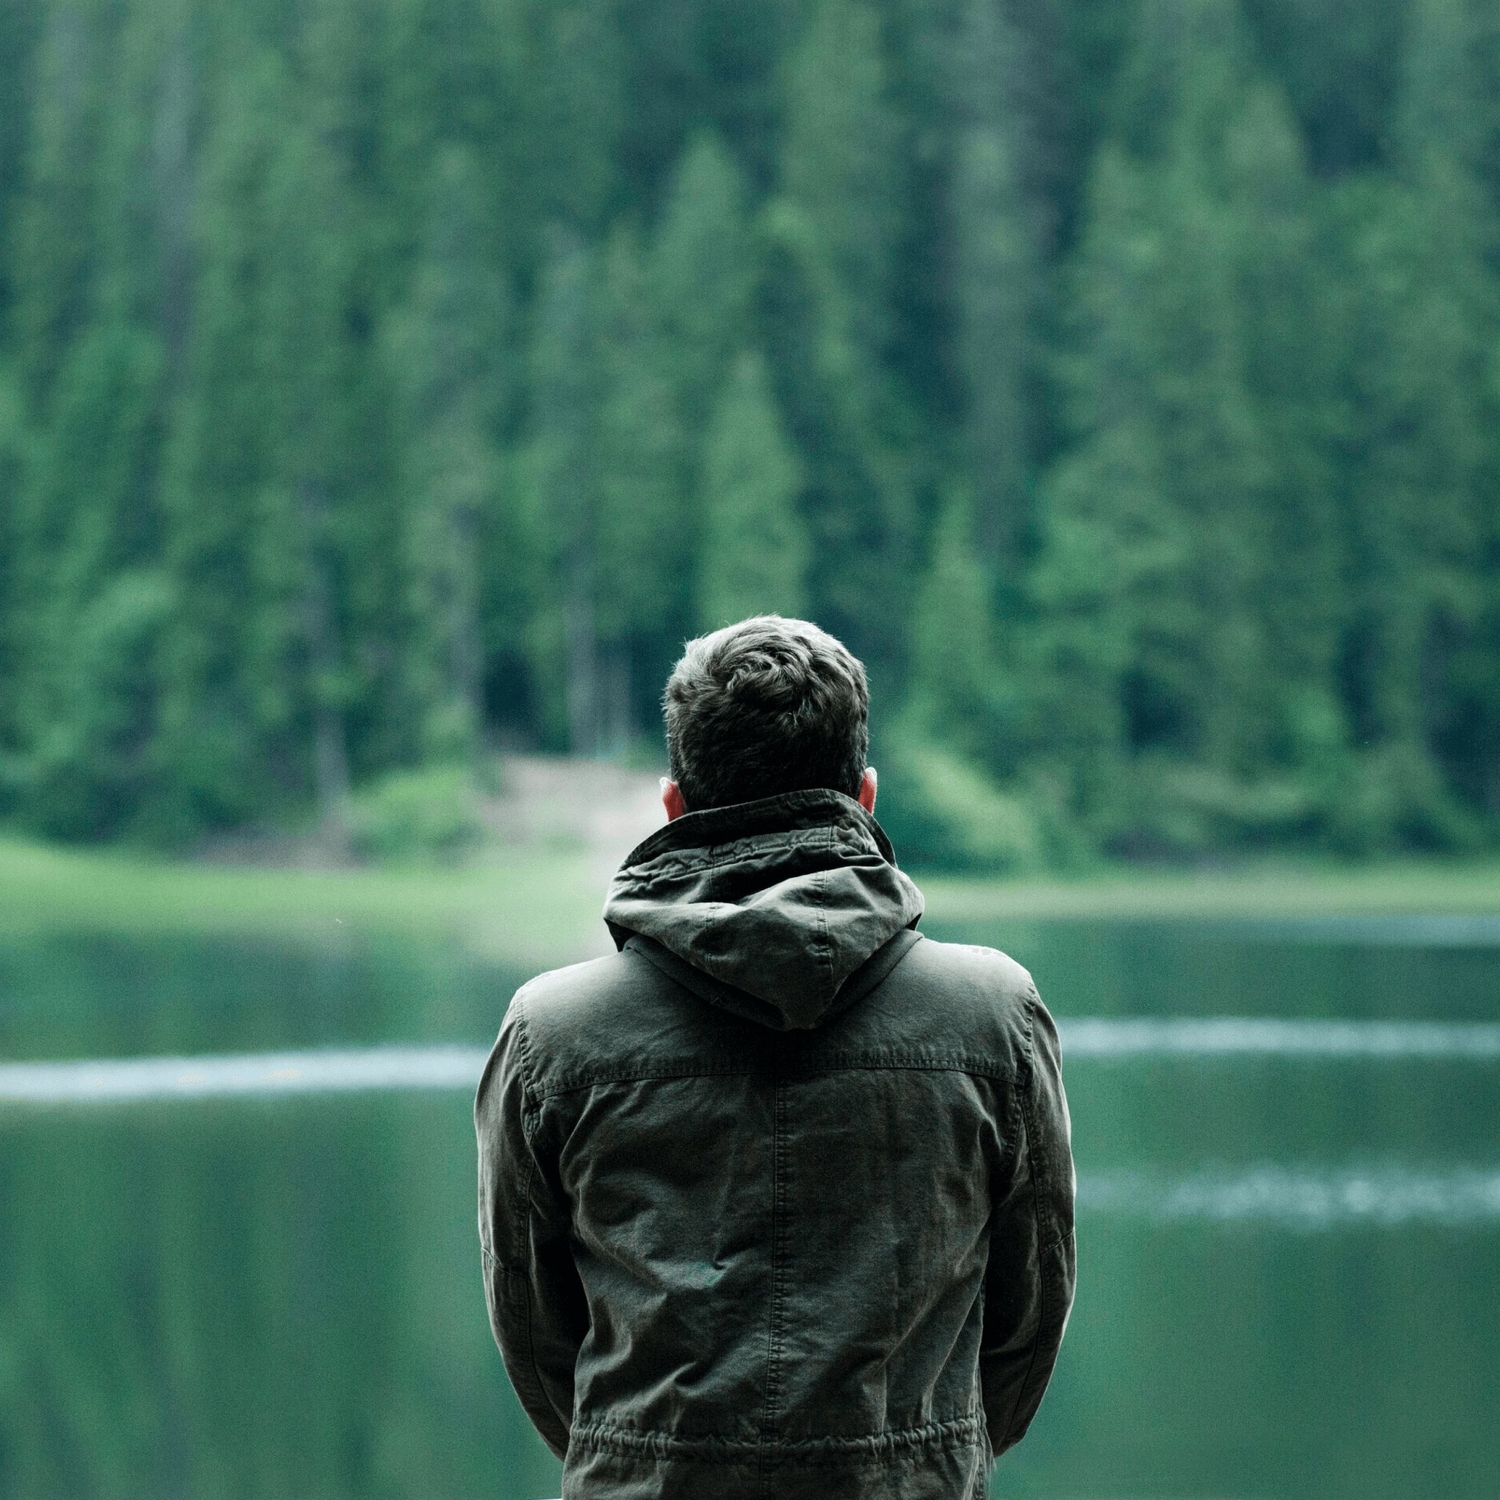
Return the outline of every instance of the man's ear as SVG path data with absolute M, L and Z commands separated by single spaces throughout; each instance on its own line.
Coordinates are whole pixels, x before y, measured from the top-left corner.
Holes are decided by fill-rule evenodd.
M 856 799 L 867 812 L 873 815 L 876 803 L 878 779 L 876 770 L 872 767 L 867 767 L 864 772 Z
M 673 781 L 664 777 L 661 781 L 662 802 L 669 822 L 675 820 L 686 813 L 688 809 L 678 785 Z

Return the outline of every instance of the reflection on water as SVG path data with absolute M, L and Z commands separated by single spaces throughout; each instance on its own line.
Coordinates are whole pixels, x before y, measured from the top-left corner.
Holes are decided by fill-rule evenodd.
M 516 978 L 454 952 L 403 945 L 309 949 L 57 939 L 0 948 L 1 1048 L 0 1187 L 0 1493 L 21 1500 L 85 1497 L 541 1497 L 558 1494 L 558 1473 L 514 1406 L 484 1322 L 475 1239 L 468 1089 Z M 1439 931 L 1430 947 L 1355 930 L 1027 923 L 1014 929 L 940 933 L 1004 945 L 1032 967 L 1064 1025 L 1079 1171 L 1081 1291 L 1055 1385 L 1027 1442 L 1002 1464 L 995 1493 L 1010 1496 L 1475 1496 L 1500 1494 L 1500 1328 L 1493 1295 L 1500 1278 L 1500 948 Z M 93 1073 L 35 1063 L 111 1058 Z
M 1454 1169 L 1416 1170 L 1398 1166 L 1343 1169 L 1300 1169 L 1271 1165 L 1242 1170 L 1207 1171 L 1174 1178 L 1133 1171 L 1084 1174 L 1078 1181 L 1079 1206 L 1084 1213 L 1137 1215 L 1160 1220 L 1260 1221 L 1299 1230 L 1317 1230 L 1347 1224 L 1398 1226 L 1423 1221 L 1452 1227 L 1500 1222 L 1500 1170 Z
M 487 1049 L 452 1046 L 390 1046 L 377 1048 L 151 1058 L 93 1059 L 60 1062 L 0 1063 L 0 1104 L 114 1105 L 150 1101 L 279 1094 L 476 1088 Z M 1069 1061 L 1184 1055 L 1211 1057 L 1273 1055 L 1292 1058 L 1438 1058 L 1500 1060 L 1500 1025 L 1466 1022 L 1330 1022 L 1217 1017 L 1204 1019 L 1064 1018 L 1059 1027 Z
M 70 1062 L 0 1064 L 0 1104 L 103 1106 L 159 1101 L 311 1093 L 380 1092 L 443 1089 L 474 1093 L 486 1055 L 485 1049 L 450 1046 L 426 1047 L 399 1046 L 369 1049 L 74 1061 Z
M 485 1326 L 474 1224 L 474 1162 L 467 1098 L 454 1093 L 362 1095 L 17 1114 L 0 1129 L 0 1286 L 0 1492 L 10 1500 L 177 1496 L 200 1500 L 391 1496 L 532 1497 L 558 1494 L 557 1466 L 535 1441 L 514 1404 Z
M 1263 940 L 1312 944 L 1321 946 L 1356 944 L 1361 946 L 1422 948 L 1469 947 L 1494 949 L 1500 946 L 1500 916 L 1475 914 L 1457 915 L 1420 914 L 1403 916 L 1343 917 L 1272 921 L 1243 924 L 1241 930 L 1248 929 Z
M 1180 1055 L 1210 1057 L 1275 1055 L 1292 1058 L 1465 1058 L 1500 1060 L 1500 1025 L 1476 1022 L 1299 1020 L 1238 1017 L 1184 1018 L 1063 1018 L 1058 1025 L 1069 1059 L 1122 1058 Z
M 322 942 L 227 941 L 193 937 L 132 940 L 114 935 L 51 936 L 23 942 L 0 933 L 0 1057 L 31 1060 L 275 1051 L 429 1041 L 478 1043 L 492 1039 L 508 999 L 527 974 L 481 961 L 456 946 L 347 938 Z

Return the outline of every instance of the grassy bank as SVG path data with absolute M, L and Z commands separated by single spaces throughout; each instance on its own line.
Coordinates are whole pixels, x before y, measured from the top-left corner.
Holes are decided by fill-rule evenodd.
M 1204 871 L 1125 868 L 1108 869 L 1083 878 L 998 881 L 937 876 L 921 880 L 931 915 L 952 920 L 1043 918 L 1202 919 L 1500 914 L 1500 861 L 1466 862 L 1409 859 L 1358 866 L 1266 860 Z
M 0 932 L 81 930 L 148 935 L 174 932 L 318 939 L 357 933 L 457 939 L 498 958 L 546 963 L 599 950 L 604 934 L 598 917 L 603 887 L 597 863 L 584 854 L 554 851 L 462 869 L 406 868 L 311 870 L 224 866 L 156 861 L 125 853 L 65 849 L 0 838 Z
M 540 964 L 601 951 L 606 941 L 598 915 L 607 871 L 596 856 L 556 850 L 519 851 L 473 867 L 317 871 L 160 862 L 121 852 L 62 849 L 10 838 L 0 840 L 0 932 L 62 930 L 138 933 L 190 932 L 318 938 L 347 932 L 450 937 L 496 957 Z M 1266 862 L 1206 872 L 1114 869 L 1075 879 L 988 880 L 920 876 L 932 918 L 943 920 L 1112 917 L 1141 919 L 1500 913 L 1500 862 L 1457 864 L 1413 860 L 1357 867 Z

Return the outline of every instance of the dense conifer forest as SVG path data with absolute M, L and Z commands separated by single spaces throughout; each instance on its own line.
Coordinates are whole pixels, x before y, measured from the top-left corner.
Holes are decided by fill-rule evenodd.
M 660 682 L 685 636 L 759 609 L 811 615 L 870 665 L 887 820 L 910 856 L 982 868 L 1270 846 L 1357 852 L 1494 845 L 1500 812 L 1500 10 L 1486 0 L 6 0 L 0 11 L 0 818 L 54 837 L 187 843 L 212 830 L 340 817 L 352 790 L 477 764 L 494 744 L 615 755 L 656 736 Z

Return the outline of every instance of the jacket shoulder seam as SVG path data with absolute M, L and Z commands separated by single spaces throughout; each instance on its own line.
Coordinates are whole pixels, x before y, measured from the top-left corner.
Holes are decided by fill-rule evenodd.
M 516 1015 L 516 1027 L 520 1058 L 520 1069 L 523 1094 L 529 1108 L 533 1110 L 537 1107 L 540 1098 L 535 1081 L 535 1068 L 532 1056 L 531 1041 L 525 1006 L 526 1002 L 523 996 L 518 994 L 511 1003 Z
M 872 1071 L 951 1072 L 1016 1084 L 1025 1074 L 1007 1064 L 970 1053 L 928 1052 L 917 1049 L 864 1050 L 851 1049 L 818 1055 L 804 1062 L 792 1064 L 788 1071 L 806 1075 L 839 1071 Z
M 769 1068 L 751 1066 L 735 1059 L 722 1065 L 706 1065 L 697 1063 L 667 1064 L 658 1067 L 640 1068 L 617 1072 L 609 1069 L 564 1077 L 540 1088 L 537 1096 L 540 1101 L 595 1087 L 650 1081 L 769 1074 Z
M 1011 1067 L 970 1057 L 930 1057 L 910 1056 L 879 1058 L 858 1054 L 819 1058 L 805 1065 L 783 1065 L 782 1075 L 809 1078 L 825 1073 L 852 1072 L 938 1072 L 962 1074 L 1004 1084 L 1017 1085 L 1024 1081 L 1025 1074 Z M 536 1089 L 536 1103 L 593 1088 L 644 1082 L 735 1076 L 774 1078 L 778 1072 L 768 1063 L 751 1066 L 737 1060 L 721 1066 L 686 1063 L 618 1072 L 611 1070 L 564 1078 Z

